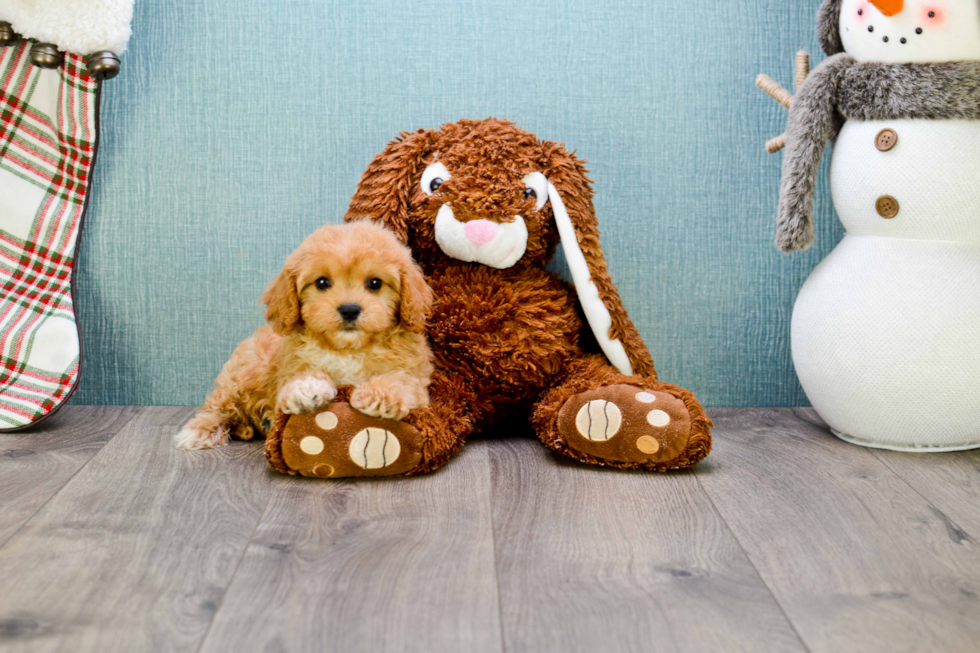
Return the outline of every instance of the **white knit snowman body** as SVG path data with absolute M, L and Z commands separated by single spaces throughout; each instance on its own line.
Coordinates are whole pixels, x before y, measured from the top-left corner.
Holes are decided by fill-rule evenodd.
M 816 268 L 799 293 L 792 320 L 793 359 L 801 384 L 814 407 L 840 438 L 867 446 L 905 450 L 942 451 L 980 447 L 980 120 L 919 120 L 847 120 L 838 136 L 831 161 L 831 187 L 835 207 L 847 233 L 841 242 Z M 846 52 L 859 62 L 926 63 L 980 60 L 980 0 L 888 1 L 842 0 L 839 33 Z

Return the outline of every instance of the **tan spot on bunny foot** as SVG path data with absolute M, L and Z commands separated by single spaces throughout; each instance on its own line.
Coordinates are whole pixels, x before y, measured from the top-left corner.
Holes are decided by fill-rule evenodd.
M 572 449 L 603 460 L 625 463 L 666 463 L 682 454 L 690 439 L 692 424 L 687 408 L 682 400 L 667 393 L 647 390 L 629 385 L 613 385 L 581 393 L 570 398 L 560 409 L 558 417 L 558 430 L 566 444 Z
M 420 465 L 422 451 L 422 438 L 417 430 L 404 422 L 370 417 L 354 409 L 346 402 L 333 402 L 321 412 L 289 416 L 283 429 L 281 447 L 283 461 L 288 469 L 309 477 L 332 478 L 399 475 L 411 471 Z

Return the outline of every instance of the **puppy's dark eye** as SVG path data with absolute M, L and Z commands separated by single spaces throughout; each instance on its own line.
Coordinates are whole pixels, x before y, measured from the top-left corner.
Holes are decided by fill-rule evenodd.
M 369 290 L 376 291 L 382 289 L 383 282 L 377 278 L 373 278 L 367 281 L 366 285 Z
M 523 193 L 525 198 L 528 199 L 532 198 L 536 199 L 537 197 L 537 192 L 532 188 L 526 188 Z
M 319 277 L 314 283 L 315 287 L 319 290 L 324 291 L 322 290 L 326 290 L 331 287 L 331 282 L 328 278 L 324 277 Z
M 444 181 L 442 178 L 436 177 L 429 182 L 429 187 L 430 193 L 434 193 L 443 185 Z

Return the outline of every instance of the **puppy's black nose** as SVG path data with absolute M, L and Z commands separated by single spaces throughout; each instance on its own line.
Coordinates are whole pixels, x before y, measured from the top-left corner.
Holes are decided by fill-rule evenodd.
M 356 320 L 362 311 L 361 307 L 359 305 L 351 303 L 341 305 L 338 309 L 338 312 L 345 321 L 352 322 Z

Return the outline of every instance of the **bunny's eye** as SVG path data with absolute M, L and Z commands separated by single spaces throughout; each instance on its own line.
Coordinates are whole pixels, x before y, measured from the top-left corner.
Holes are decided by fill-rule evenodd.
M 451 174 L 442 163 L 436 162 L 431 165 L 423 172 L 420 185 L 423 192 L 427 195 L 431 195 L 437 191 L 443 184 L 451 178 Z
M 548 193 L 549 183 L 547 178 L 541 172 L 534 172 L 525 176 L 522 180 L 526 187 L 523 192 L 526 199 L 535 198 L 535 210 L 540 210 L 548 200 Z

